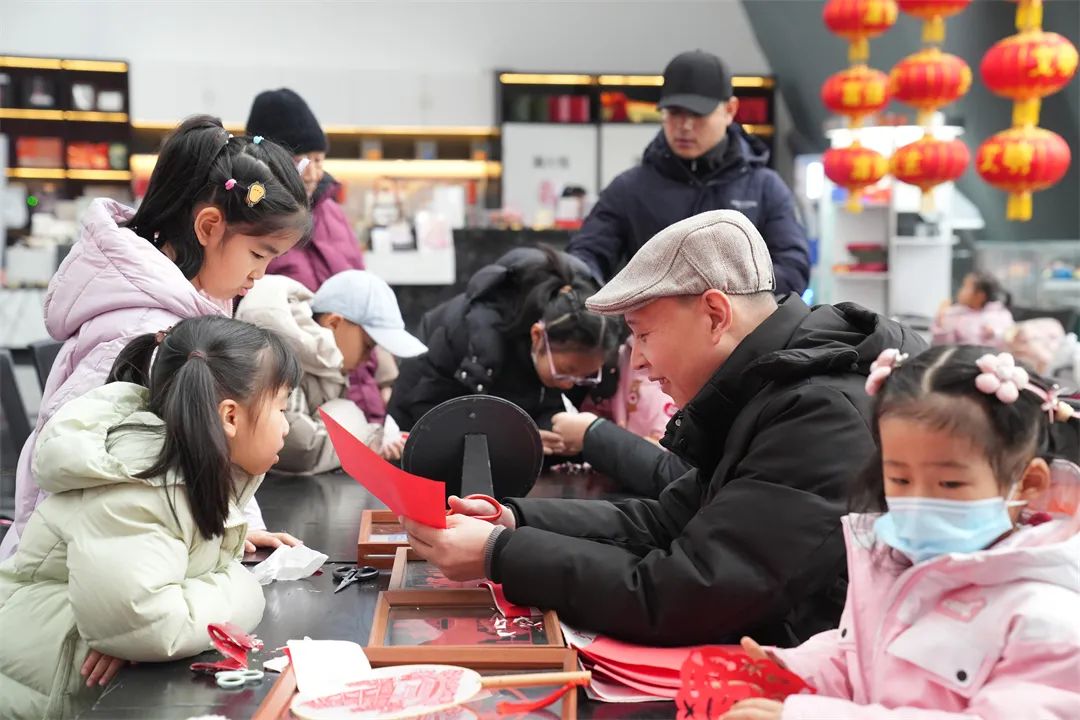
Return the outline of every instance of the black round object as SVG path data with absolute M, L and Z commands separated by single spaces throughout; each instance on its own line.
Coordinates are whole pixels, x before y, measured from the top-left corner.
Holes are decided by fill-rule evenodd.
M 471 395 L 446 401 L 424 414 L 411 430 L 402 453 L 401 467 L 414 475 L 445 482 L 447 495 L 462 495 L 463 464 L 466 435 L 485 435 L 490 462 L 493 496 L 499 500 L 510 497 L 524 497 L 532 488 L 542 468 L 543 451 L 538 428 L 530 416 L 516 404 L 497 397 L 484 395 Z

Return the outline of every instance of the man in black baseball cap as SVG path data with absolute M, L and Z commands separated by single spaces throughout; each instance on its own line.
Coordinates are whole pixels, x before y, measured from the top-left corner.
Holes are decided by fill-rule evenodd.
M 720 58 L 701 49 L 678 54 L 666 67 L 658 108 L 662 109 L 663 129 L 645 150 L 641 164 L 621 174 L 606 188 L 578 234 L 572 240 L 567 251 L 587 262 L 600 282 L 605 282 L 649 239 L 666 226 L 708 210 L 735 209 L 746 215 L 764 237 L 775 267 L 777 294 L 802 293 L 808 285 L 810 264 L 806 235 L 796 218 L 793 196 L 779 176 L 768 167 L 769 151 L 764 142 L 747 134 L 735 121 L 739 100 L 733 96 L 732 76 Z

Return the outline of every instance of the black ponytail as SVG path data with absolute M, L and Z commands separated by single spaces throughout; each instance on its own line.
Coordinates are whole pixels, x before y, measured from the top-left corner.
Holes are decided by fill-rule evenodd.
M 590 312 L 585 308 L 585 300 L 599 289 L 594 281 L 584 273 L 574 273 L 566 255 L 542 243 L 538 248 L 544 254 L 544 262 L 530 267 L 518 278 L 517 285 L 525 293 L 519 304 L 519 311 L 499 328 L 511 337 L 527 335 L 532 325 L 541 320 L 545 325 L 549 342 L 553 348 L 564 351 L 600 351 L 607 355 L 617 347 L 620 339 L 619 321 Z
M 299 230 L 303 243 L 310 234 L 312 223 L 306 191 L 289 153 L 271 141 L 228 135 L 217 118 L 201 115 L 187 119 L 165 139 L 152 174 L 146 196 L 127 227 L 159 248 L 169 245 L 176 263 L 187 279 L 194 277 L 202 266 L 203 250 L 194 230 L 195 209 L 202 204 L 215 205 L 222 210 L 229 230 L 257 236 L 269 235 L 286 230 Z M 262 200 L 250 206 L 246 202 L 247 188 L 257 182 L 264 186 L 266 193 Z M 233 190 L 226 190 L 226 181 L 236 180 Z
M 218 411 L 220 401 L 230 398 L 250 409 L 257 409 L 268 393 L 297 385 L 301 372 L 297 359 L 277 334 L 240 321 L 214 316 L 185 320 L 166 333 L 137 337 L 120 353 L 110 373 L 110 381 L 136 382 L 150 387 L 149 410 L 164 421 L 164 441 L 160 455 L 151 467 L 137 475 L 145 480 L 176 472 L 182 479 L 196 526 L 204 539 L 222 535 L 234 489 L 232 462 Z M 175 517 L 176 509 L 165 482 L 165 491 Z M 155 346 L 158 352 L 148 372 L 147 367 Z
M 114 362 L 106 382 L 127 382 L 150 388 L 150 365 L 153 353 L 157 346 L 157 334 L 146 334 L 137 337 L 128 344 L 119 354 Z

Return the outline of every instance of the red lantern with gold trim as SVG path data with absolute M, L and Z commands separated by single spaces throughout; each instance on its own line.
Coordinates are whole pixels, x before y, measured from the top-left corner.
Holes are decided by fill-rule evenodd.
M 965 143 L 959 139 L 947 140 L 939 140 L 929 135 L 925 135 L 921 139 L 897 149 L 890 160 L 890 172 L 897 180 L 919 187 L 923 193 L 923 211 L 932 211 L 932 189 L 939 184 L 956 180 L 963 174 L 970 160 L 970 153 Z
M 918 109 L 918 125 L 928 125 L 932 114 L 940 107 L 951 103 L 968 92 L 972 79 L 971 69 L 964 60 L 954 55 L 944 53 L 936 48 L 927 48 L 904 58 L 890 72 L 890 90 L 893 98 Z
M 1025 126 L 1002 131 L 985 141 L 978 150 L 975 167 L 985 181 L 1009 194 L 1006 216 L 1009 220 L 1028 221 L 1032 214 L 1032 193 L 1052 186 L 1063 177 L 1071 162 L 1071 153 L 1068 145 L 1059 135 L 1041 128 Z
M 906 13 L 924 20 L 922 39 L 925 44 L 942 44 L 945 39 L 945 18 L 956 14 L 962 11 L 970 4 L 971 0 L 898 0 L 900 10 Z
M 878 112 L 888 105 L 889 99 L 888 87 L 889 83 L 887 74 L 861 64 L 831 75 L 822 86 L 821 97 L 824 104 L 832 112 L 851 117 L 851 127 L 859 127 L 864 117 Z
M 898 10 L 895 0 L 828 0 L 823 11 L 823 19 L 830 31 L 847 39 L 851 45 L 849 52 L 850 63 L 865 63 L 869 57 L 869 49 L 868 38 L 875 37 L 892 27 L 897 18 Z
M 861 212 L 860 194 L 862 189 L 879 182 L 888 170 L 888 160 L 879 153 L 863 146 L 856 141 L 846 148 L 833 148 L 825 152 L 823 159 L 824 174 L 834 183 L 849 190 L 849 196 L 847 207 L 850 212 Z
M 1037 125 L 1042 98 L 1061 90 L 1076 73 L 1078 61 L 1077 49 L 1065 38 L 1055 33 L 1033 31 L 1007 37 L 992 46 L 983 58 L 980 69 L 983 80 L 991 91 L 1014 101 L 1013 127 Z

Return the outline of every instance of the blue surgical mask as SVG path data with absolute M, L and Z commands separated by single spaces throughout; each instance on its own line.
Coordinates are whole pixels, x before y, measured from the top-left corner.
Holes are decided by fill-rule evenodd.
M 878 539 L 918 563 L 949 553 L 972 553 L 983 549 L 1012 529 L 1013 523 L 1008 512 L 1009 503 L 1001 497 L 970 501 L 914 497 L 885 498 L 889 510 L 875 521 L 874 529 Z

